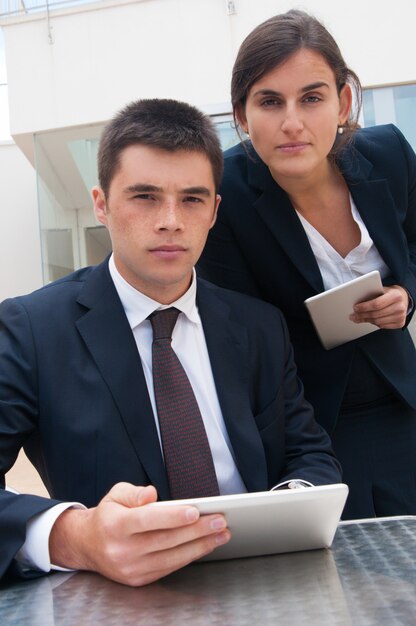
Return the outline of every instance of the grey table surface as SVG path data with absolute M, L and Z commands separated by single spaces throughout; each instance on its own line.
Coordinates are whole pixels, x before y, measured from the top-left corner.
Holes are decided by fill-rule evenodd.
M 339 524 L 332 548 L 320 550 L 246 559 L 194 564 L 156 583 L 136 589 L 117 584 L 91 573 L 55 574 L 31 581 L 13 583 L 0 589 L 0 626 L 71 626 L 190 625 L 291 625 L 416 625 L 416 516 Z

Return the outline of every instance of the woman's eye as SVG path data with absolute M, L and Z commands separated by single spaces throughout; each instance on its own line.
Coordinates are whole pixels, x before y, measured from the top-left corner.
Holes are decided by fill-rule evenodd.
M 314 103 L 319 102 L 322 100 L 319 96 L 313 95 L 309 96 L 307 96 L 302 100 L 305 102 L 310 103 Z
M 265 100 L 264 99 L 261 103 L 261 106 L 268 108 L 267 107 L 275 106 L 280 104 L 280 102 L 278 99 L 274 98 L 269 98 Z

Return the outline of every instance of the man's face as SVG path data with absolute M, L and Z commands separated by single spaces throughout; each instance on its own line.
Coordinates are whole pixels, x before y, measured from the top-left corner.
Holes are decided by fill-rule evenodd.
M 211 163 L 206 156 L 200 152 L 183 150 L 171 152 L 143 145 L 131 145 L 121 153 L 119 166 L 111 182 L 107 199 L 100 188 L 93 188 L 94 209 L 97 219 L 108 228 L 112 242 L 115 263 L 118 270 L 127 282 L 142 293 L 164 304 L 169 304 L 185 293 L 191 282 L 192 270 L 204 247 L 209 230 L 215 222 L 220 197 L 216 195 Z

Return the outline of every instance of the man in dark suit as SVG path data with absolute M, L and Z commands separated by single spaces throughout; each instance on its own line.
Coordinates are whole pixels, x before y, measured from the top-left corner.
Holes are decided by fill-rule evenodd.
M 211 121 L 191 106 L 167 100 L 145 100 L 130 104 L 109 123 L 102 136 L 98 158 L 100 186 L 93 190 L 95 217 L 109 229 L 113 248 L 112 256 L 96 268 L 85 268 L 30 295 L 6 301 L 0 306 L 0 476 L 9 471 L 22 445 L 45 482 L 52 500 L 0 490 L 0 574 L 13 571 L 23 575 L 56 567 L 92 570 L 129 585 L 142 585 L 157 579 L 210 552 L 230 538 L 223 515 L 200 516 L 195 507 L 179 506 L 160 510 L 148 504 L 172 497 L 165 438 L 152 373 L 152 315 L 168 305 L 180 311 L 171 343 L 192 385 L 202 418 L 220 494 L 266 490 L 279 482 L 302 480 L 317 484 L 340 482 L 339 466 L 332 453 L 328 436 L 316 423 L 297 376 L 285 324 L 279 311 L 270 305 L 196 279 L 194 267 L 215 219 L 220 198 L 216 193 L 222 174 L 222 153 Z

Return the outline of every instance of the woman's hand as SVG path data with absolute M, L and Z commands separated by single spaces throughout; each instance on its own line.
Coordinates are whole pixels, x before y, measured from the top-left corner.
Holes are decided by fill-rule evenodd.
M 384 294 L 373 299 L 354 305 L 354 313 L 348 317 L 356 323 L 368 322 L 376 325 L 380 328 L 389 329 L 395 329 L 402 328 L 405 324 L 409 306 L 409 296 L 407 291 L 402 287 L 398 285 L 394 285 L 389 287 L 384 287 Z

